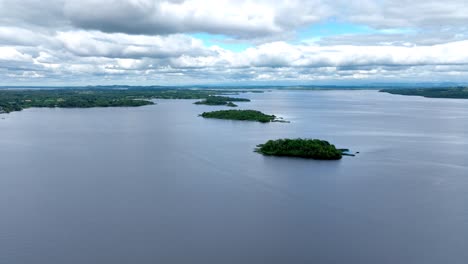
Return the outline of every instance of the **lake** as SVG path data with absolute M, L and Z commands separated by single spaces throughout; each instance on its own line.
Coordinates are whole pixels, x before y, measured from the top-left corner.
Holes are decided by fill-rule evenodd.
M 149 263 L 307 263 L 413 264 L 468 263 L 468 100 L 434 99 L 386 94 L 371 90 L 301 91 L 275 91 L 242 94 L 253 102 L 237 103 L 240 109 L 253 109 L 283 117 L 292 123 L 263 123 L 205 119 L 198 117 L 199 113 L 226 108 L 191 104 L 195 100 L 156 100 L 157 105 L 134 108 L 31 109 L 0 116 L 0 264 Z M 286 137 L 318 138 L 361 153 L 354 157 L 345 157 L 338 161 L 317 161 L 294 158 L 266 157 L 253 152 L 255 146 L 268 140 Z

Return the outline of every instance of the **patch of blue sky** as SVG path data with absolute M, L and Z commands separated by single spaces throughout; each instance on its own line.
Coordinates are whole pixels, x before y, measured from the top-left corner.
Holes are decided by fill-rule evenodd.
M 202 40 L 205 46 L 218 46 L 224 49 L 229 50 L 235 52 L 239 52 L 243 51 L 248 48 L 253 46 L 252 44 L 238 40 L 234 40 L 224 35 L 218 35 L 206 33 L 193 33 L 195 34 L 190 34 L 190 36 L 197 39 Z
M 378 34 L 411 34 L 416 32 L 414 29 L 406 28 L 375 29 L 365 25 L 337 21 L 335 20 L 328 20 L 326 21 L 308 26 L 301 29 L 297 32 L 297 41 L 302 42 L 312 42 L 321 40 L 321 38 L 326 37 L 340 35 L 355 35 Z
M 408 28 L 393 28 L 391 29 L 385 29 L 377 30 L 378 33 L 385 34 L 412 34 L 418 32 L 414 29 Z
M 327 37 L 341 35 L 355 35 L 378 34 L 412 34 L 417 32 L 414 29 L 408 28 L 375 29 L 365 25 L 343 22 L 332 19 L 305 27 L 297 31 L 296 39 L 290 42 L 296 43 L 299 42 L 313 42 L 320 41 L 322 38 Z M 235 40 L 228 36 L 220 34 L 214 34 L 199 32 L 201 33 L 194 33 L 189 35 L 204 42 L 204 46 L 218 46 L 224 49 L 236 52 L 241 52 L 256 45 L 247 41 Z

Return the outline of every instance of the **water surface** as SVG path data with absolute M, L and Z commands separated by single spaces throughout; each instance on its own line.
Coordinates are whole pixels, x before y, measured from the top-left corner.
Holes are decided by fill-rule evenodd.
M 196 116 L 202 112 L 225 108 L 192 104 L 191 100 L 157 100 L 157 105 L 134 108 L 52 109 L 32 109 L 1 116 L 0 123 L 0 264 L 119 263 L 323 263 L 414 264 L 467 263 L 468 259 L 468 133 L 468 100 L 434 99 L 393 95 L 371 91 L 274 91 L 261 94 L 244 94 L 253 102 L 240 104 L 240 108 L 254 109 L 284 117 L 292 123 L 262 123 L 204 119 Z M 264 157 L 252 151 L 258 143 L 285 137 L 325 138 L 339 147 L 361 152 L 357 157 L 345 157 L 339 161 L 314 161 L 290 158 Z

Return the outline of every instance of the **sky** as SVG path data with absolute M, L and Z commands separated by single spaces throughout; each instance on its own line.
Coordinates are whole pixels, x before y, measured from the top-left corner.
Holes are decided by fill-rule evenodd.
M 145 85 L 237 84 L 323 84 L 417 82 L 468 82 L 468 5 L 465 0 L 432 1 L 428 0 L 337 0 L 331 1 L 309 0 L 42 0 L 0 0 L 0 85 L 107 85 L 112 84 Z

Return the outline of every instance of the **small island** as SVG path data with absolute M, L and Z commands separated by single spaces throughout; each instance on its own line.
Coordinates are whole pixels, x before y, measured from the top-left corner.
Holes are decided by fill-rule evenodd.
M 250 102 L 250 99 L 221 96 L 210 96 L 205 99 L 204 100 L 195 102 L 194 104 L 201 105 L 225 105 L 231 107 L 236 107 L 238 106 L 232 102 Z
M 338 149 L 332 144 L 326 141 L 317 139 L 303 139 L 299 138 L 297 139 L 286 139 L 270 140 L 263 144 L 257 145 L 255 151 L 264 155 L 273 156 L 284 156 L 304 158 L 322 160 L 337 160 L 341 159 L 343 155 L 349 155 L 347 149 Z
M 218 110 L 220 111 L 205 112 L 200 115 L 205 118 L 225 119 L 230 120 L 252 121 L 263 122 L 261 123 L 276 122 L 278 118 L 274 115 L 268 115 L 256 110 Z
M 449 87 L 445 88 L 395 88 L 383 89 L 379 91 L 393 94 L 412 96 L 421 96 L 429 98 L 440 98 L 463 99 L 468 99 L 468 87 Z

